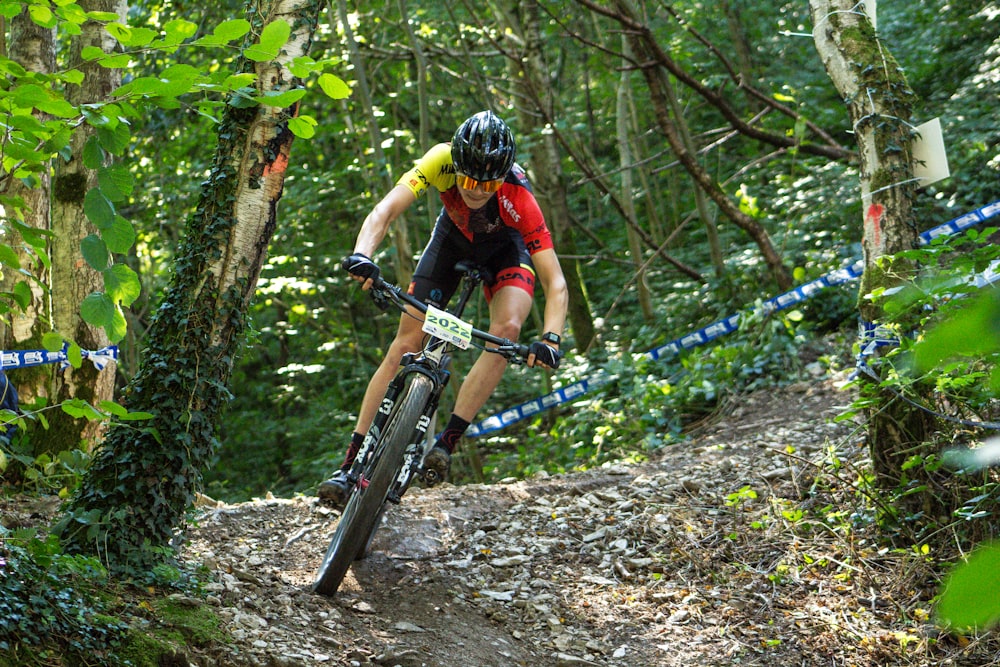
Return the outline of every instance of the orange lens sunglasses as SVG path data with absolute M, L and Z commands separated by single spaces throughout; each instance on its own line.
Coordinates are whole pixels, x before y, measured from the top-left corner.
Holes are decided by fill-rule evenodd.
M 456 182 L 462 189 L 473 190 L 479 185 L 484 193 L 493 193 L 499 191 L 505 179 L 500 179 L 484 181 L 479 181 L 463 174 L 456 172 Z

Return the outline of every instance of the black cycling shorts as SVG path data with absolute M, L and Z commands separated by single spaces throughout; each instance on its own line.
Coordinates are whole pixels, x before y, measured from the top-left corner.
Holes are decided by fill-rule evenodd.
M 471 261 L 489 270 L 493 275 L 493 281 L 483 286 L 488 302 L 501 287 L 515 286 L 526 291 L 532 297 L 534 293 L 535 277 L 533 265 L 522 236 L 516 229 L 504 226 L 497 232 L 490 234 L 477 234 L 474 241 L 470 241 L 445 215 L 438 220 L 427 246 L 420 258 L 408 291 L 417 298 L 441 308 L 445 307 L 457 288 L 461 276 L 453 268 L 461 261 Z

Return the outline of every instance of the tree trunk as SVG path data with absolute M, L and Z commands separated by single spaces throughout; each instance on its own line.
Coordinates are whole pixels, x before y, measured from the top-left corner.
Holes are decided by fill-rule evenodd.
M 80 304 L 88 294 L 105 289 L 102 276 L 81 259 L 80 242 L 96 230 L 84 213 L 84 197 L 89 190 L 98 186 L 98 172 L 83 165 L 84 145 L 97 130 L 85 122 L 75 129 L 71 141 L 71 156 L 69 160 L 57 160 L 54 172 L 53 227 L 52 298 L 53 326 L 56 331 L 76 342 L 84 349 L 97 350 L 109 344 L 109 337 L 104 329 L 87 323 L 80 317 Z M 79 54 L 85 47 L 96 46 L 109 53 L 115 50 L 117 43 L 100 23 L 89 21 L 83 24 L 81 34 L 71 39 L 69 66 L 79 69 L 86 76 L 81 84 L 69 86 L 66 100 L 77 106 L 106 100 L 121 83 L 121 70 L 103 67 L 92 61 L 83 61 Z M 85 363 L 80 368 L 50 366 L 53 401 L 59 402 L 78 397 L 93 405 L 113 398 L 116 372 L 114 363 L 99 371 L 93 364 Z M 60 411 L 50 414 L 48 437 L 39 439 L 50 452 L 73 449 L 82 443 L 85 448 L 100 439 L 101 422 L 78 419 Z M 116 13 L 125 24 L 127 7 L 125 0 L 80 0 L 83 10 Z
M 697 156 L 684 144 L 683 137 L 670 111 L 669 83 L 660 62 L 664 57 L 649 29 L 636 27 L 642 25 L 630 0 L 615 0 L 614 4 L 632 29 L 627 32 L 627 36 L 646 79 L 654 112 L 660 129 L 678 159 L 700 188 L 717 204 L 724 215 L 753 239 L 779 288 L 786 290 L 792 287 L 792 278 L 766 231 L 756 220 L 740 211 L 739 206 L 723 192 L 718 184 L 697 160 Z
M 547 80 L 548 70 L 542 52 L 538 21 L 538 6 L 535 0 L 524 2 L 525 18 L 520 22 L 508 12 L 498 11 L 514 32 L 520 36 L 523 44 L 523 57 L 512 65 L 512 76 L 517 89 L 539 113 L 531 113 L 519 107 L 519 114 L 523 134 L 535 133 L 540 146 L 532 155 L 531 172 L 538 200 L 555 238 L 557 252 L 568 257 L 561 259 L 569 293 L 568 317 L 575 347 L 578 351 L 586 351 L 593 343 L 596 335 L 582 271 L 576 258 L 575 241 L 570 223 L 571 217 L 558 144 L 555 135 L 537 119 L 549 119 L 555 116 L 555 100 Z
M 140 366 L 124 392 L 128 408 L 154 415 L 147 423 L 114 423 L 57 528 L 68 550 L 100 555 L 113 571 L 143 576 L 151 565 L 162 561 L 200 485 L 202 471 L 210 465 L 216 447 L 218 416 L 230 397 L 228 386 L 234 361 L 246 329 L 246 315 L 275 225 L 293 136 L 287 126 L 291 110 L 262 106 L 242 109 L 228 104 L 219 127 L 219 144 L 196 211 L 188 221 L 167 292 L 151 324 Z M 237 61 L 237 72 L 256 71 L 258 94 L 294 89 L 300 85 L 287 68 L 293 59 L 307 55 L 324 4 L 323 0 L 254 0 L 245 14 L 253 27 L 245 46 L 252 44 L 264 26 L 283 19 L 292 29 L 291 36 L 274 61 L 254 63 L 242 57 Z
M 910 209 L 915 190 L 911 149 L 913 135 L 909 121 L 913 94 L 901 69 L 878 39 L 867 17 L 849 0 L 810 0 L 816 48 L 835 86 L 847 105 L 851 123 L 859 147 L 861 186 L 864 220 L 863 248 L 865 269 L 860 286 L 860 311 L 863 322 L 878 323 L 884 319 L 879 303 L 862 297 L 876 289 L 893 287 L 909 277 L 914 267 L 895 260 L 891 274 L 879 266 L 878 258 L 917 247 L 918 235 Z M 870 380 L 862 393 L 875 402 L 870 410 L 867 436 L 877 482 L 883 489 L 895 489 L 921 471 L 913 469 L 903 474 L 903 464 L 914 455 L 930 453 L 926 441 L 933 428 L 933 421 L 925 412 L 878 388 L 877 383 Z M 919 494 L 909 502 L 923 503 Z
M 51 311 L 48 270 L 30 243 L 25 241 L 21 233 L 4 239 L 16 252 L 22 270 L 29 272 L 34 279 L 25 280 L 23 275 L 13 270 L 5 270 L 0 281 L 0 291 L 11 293 L 18 282 L 29 288 L 20 311 L 14 310 L 0 324 L 0 350 L 42 349 L 42 337 L 51 328 Z M 26 227 L 45 233 L 51 229 L 51 213 L 50 208 L 51 180 L 49 168 L 31 174 L 30 184 L 19 178 L 4 179 L 3 204 L 9 217 L 21 220 Z M 55 68 L 55 30 L 40 27 L 32 21 L 26 9 L 10 20 L 9 57 L 29 71 L 44 74 L 51 74 Z M 48 385 L 50 369 L 44 366 L 17 369 L 8 376 L 19 391 L 21 403 L 29 403 L 40 397 L 48 397 L 50 389 Z M 35 114 L 40 122 L 45 122 L 47 116 L 36 110 Z M 19 198 L 24 206 L 18 210 L 12 203 Z
M 364 61 L 361 57 L 350 23 L 346 0 L 338 0 L 338 15 L 345 37 L 357 80 L 356 89 L 359 105 L 364 114 L 369 131 L 376 169 L 376 181 L 372 186 L 379 185 L 385 193 L 393 186 L 394 182 L 382 145 L 383 141 L 377 118 L 374 113 L 375 106 L 371 98 Z M 397 283 L 405 285 L 409 283 L 414 269 L 413 252 L 409 239 L 408 228 L 405 215 L 400 215 L 395 221 L 390 232 L 396 251 L 394 258 Z
M 622 188 L 621 196 L 625 211 L 636 224 L 627 227 L 627 238 L 633 266 L 636 272 L 635 278 L 638 301 L 646 323 L 652 322 L 654 315 L 652 300 L 646 282 L 646 272 L 640 240 L 634 229 L 638 224 L 634 202 L 632 171 L 633 158 L 629 135 L 630 101 L 629 96 L 630 90 L 629 71 L 628 67 L 623 67 L 618 89 L 616 114 L 619 154 L 619 162 L 622 168 L 621 176 Z

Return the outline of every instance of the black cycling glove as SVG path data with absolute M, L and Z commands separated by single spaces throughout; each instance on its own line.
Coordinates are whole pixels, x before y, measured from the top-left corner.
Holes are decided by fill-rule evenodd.
M 342 259 L 342 267 L 352 275 L 366 280 L 371 279 L 373 280 L 379 277 L 380 271 L 377 265 L 368 257 L 361 253 L 354 253 Z
M 562 356 L 562 352 L 541 341 L 537 341 L 530 344 L 528 350 L 530 355 L 534 355 L 536 364 L 540 362 L 553 369 L 558 369 Z

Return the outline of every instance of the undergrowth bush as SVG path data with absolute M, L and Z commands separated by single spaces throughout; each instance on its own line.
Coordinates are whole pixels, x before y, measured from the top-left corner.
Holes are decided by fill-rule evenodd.
M 127 634 L 128 626 L 108 613 L 107 604 L 98 591 L 107 583 L 107 572 L 95 558 L 62 554 L 56 537 L 39 539 L 33 529 L 20 529 L 8 533 L 0 527 L 0 598 L 0 651 L 9 656 L 17 656 L 17 664 L 48 664 L 46 656 L 51 653 L 64 655 L 78 665 L 110 664 L 113 652 L 121 646 Z

